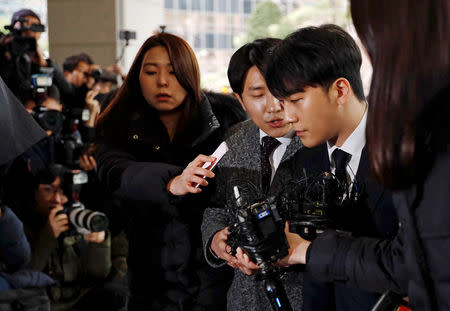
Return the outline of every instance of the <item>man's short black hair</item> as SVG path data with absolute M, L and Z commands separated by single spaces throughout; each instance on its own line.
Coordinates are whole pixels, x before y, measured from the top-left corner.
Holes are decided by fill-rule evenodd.
M 242 95 L 245 79 L 248 71 L 252 66 L 256 66 L 264 75 L 267 65 L 267 57 L 275 46 L 281 42 L 281 39 L 269 38 L 265 38 L 263 39 L 258 39 L 239 48 L 232 56 L 230 60 L 227 73 L 230 85 L 234 92 L 240 95 Z
M 94 64 L 93 59 L 86 53 L 80 53 L 78 56 L 84 61 L 88 64 L 90 65 Z
M 352 37 L 339 26 L 328 24 L 317 27 L 306 27 L 298 30 L 286 37 L 273 53 L 265 74 L 267 84 L 272 94 L 279 98 L 285 98 L 295 93 L 304 91 L 305 87 L 311 87 L 322 86 L 326 91 L 337 78 L 344 78 L 348 80 L 356 96 L 360 101 L 365 99 L 360 73 L 360 69 L 362 62 L 361 52 Z
M 63 70 L 69 72 L 71 72 L 75 70 L 80 62 L 84 62 L 88 64 L 90 64 L 88 59 L 86 57 L 87 55 L 83 53 L 75 55 L 73 55 L 66 58 L 63 64 Z

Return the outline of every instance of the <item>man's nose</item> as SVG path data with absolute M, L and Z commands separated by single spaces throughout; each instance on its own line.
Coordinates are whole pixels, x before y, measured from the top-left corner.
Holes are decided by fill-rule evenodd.
M 285 114 L 285 120 L 289 123 L 296 123 L 298 120 L 295 109 L 293 106 L 293 105 L 286 101 L 284 101 L 283 104 L 283 106 Z
M 268 95 L 267 104 L 267 108 L 266 108 L 268 112 L 273 113 L 279 112 L 283 109 L 282 108 L 280 101 L 271 94 Z

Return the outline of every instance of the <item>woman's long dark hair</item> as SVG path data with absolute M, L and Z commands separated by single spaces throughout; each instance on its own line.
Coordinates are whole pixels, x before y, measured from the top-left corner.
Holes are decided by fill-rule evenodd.
M 449 85 L 450 45 L 450 0 L 440 0 L 413 1 L 405 0 L 379 0 L 375 1 L 359 0 L 351 0 L 351 11 L 355 27 L 371 59 L 373 70 L 372 81 L 369 96 L 369 109 L 367 129 L 367 145 L 374 174 L 384 185 L 393 189 L 405 188 L 415 183 L 419 176 L 420 155 L 423 151 L 427 138 L 422 132 L 431 129 L 432 116 L 441 113 L 432 99 L 438 91 Z M 435 125 L 431 132 L 440 125 Z M 439 122 L 437 118 L 434 122 Z
M 100 115 L 97 121 L 96 129 L 99 140 L 105 139 L 111 142 L 111 137 L 118 144 L 125 142 L 129 122 L 134 112 L 138 110 L 140 105 L 148 105 L 143 97 L 139 81 L 139 77 L 143 60 L 146 53 L 149 49 L 159 46 L 166 48 L 170 60 L 176 77 L 181 86 L 186 90 L 187 94 L 186 98 L 183 104 L 183 113 L 182 122 L 187 121 L 195 110 L 201 99 L 200 80 L 199 67 L 194 52 L 184 39 L 169 33 L 162 32 L 147 39 L 141 47 L 126 77 L 124 82 L 111 102 L 108 106 Z

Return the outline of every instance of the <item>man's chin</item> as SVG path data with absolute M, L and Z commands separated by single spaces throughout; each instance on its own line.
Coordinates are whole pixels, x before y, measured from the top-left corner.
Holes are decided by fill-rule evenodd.
M 281 128 L 275 129 L 277 130 L 271 129 L 263 132 L 265 132 L 270 136 L 276 138 L 282 137 L 288 134 L 290 129 L 291 128 L 285 127 L 287 128 Z

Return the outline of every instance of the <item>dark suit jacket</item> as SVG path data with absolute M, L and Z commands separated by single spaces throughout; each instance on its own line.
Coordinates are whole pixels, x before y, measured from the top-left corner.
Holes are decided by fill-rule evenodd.
M 342 236 L 333 232 L 325 232 L 312 243 L 307 254 L 307 267 L 314 277 L 322 281 L 332 281 L 355 286 L 366 290 L 382 292 L 386 290 L 391 290 L 408 296 L 412 310 L 434 311 L 439 310 L 450 310 L 450 269 L 448 264 L 450 256 L 450 184 L 449 180 L 450 168 L 449 136 L 450 128 L 448 117 L 450 110 L 448 103 L 450 88 L 446 87 L 434 94 L 429 94 L 430 101 L 421 115 L 430 114 L 422 120 L 420 133 L 428 138 L 425 146 L 418 145 L 426 155 L 417 164 L 417 169 L 423 173 L 422 177 L 408 183 L 413 184 L 408 190 L 394 193 L 393 198 L 399 221 L 399 229 L 395 237 L 388 239 L 353 238 Z
M 359 198 L 355 205 L 342 210 L 339 220 L 347 224 L 344 229 L 352 232 L 353 236 L 380 237 L 390 237 L 396 234 L 398 226 L 398 221 L 392 199 L 392 194 L 374 181 L 369 175 L 369 163 L 366 148 L 363 148 L 360 161 L 354 182 L 358 185 L 358 192 Z M 295 166 L 291 169 L 298 171 L 306 170 L 306 174 L 313 176 L 318 173 L 330 171 L 330 163 L 326 143 L 306 152 L 296 155 Z
M 386 238 L 391 237 L 397 232 L 398 222 L 392 199 L 392 195 L 369 177 L 369 161 L 365 147 L 362 152 L 355 180 L 359 198 L 357 202 L 340 210 L 336 222 L 342 225 L 339 229 L 351 232 L 353 237 L 371 237 Z M 353 286 L 346 286 L 324 282 L 320 282 L 311 275 L 307 265 L 307 271 L 304 282 L 304 311 L 311 311 L 331 310 L 348 311 L 371 310 L 380 294 L 361 290 Z M 318 155 L 302 163 L 298 161 L 299 165 L 305 166 L 308 170 L 321 172 L 330 170 L 330 163 L 326 144 L 318 147 Z M 317 262 L 321 262 L 321 258 L 316 258 Z

